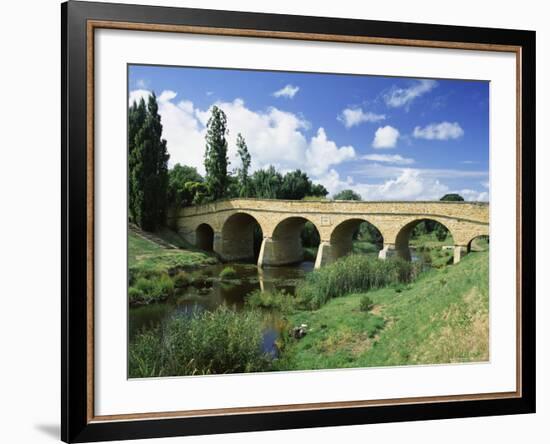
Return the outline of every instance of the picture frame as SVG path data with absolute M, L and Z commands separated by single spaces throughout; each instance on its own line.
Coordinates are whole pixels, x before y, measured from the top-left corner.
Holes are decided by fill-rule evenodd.
M 530 413 L 535 413 L 535 66 L 535 32 L 528 31 L 282 15 L 70 1 L 61 5 L 62 41 L 62 125 L 62 246 L 62 314 L 61 435 L 64 442 L 83 442 L 299 428 Z M 152 412 L 140 411 L 129 414 L 96 415 L 95 344 L 95 319 L 94 292 L 100 278 L 94 272 L 96 186 L 101 178 L 94 169 L 95 109 L 95 55 L 94 36 L 99 28 L 138 33 L 143 39 L 152 33 L 189 34 L 193 35 L 308 42 L 392 46 L 416 49 L 465 50 L 488 54 L 505 53 L 514 55 L 516 65 L 516 171 L 516 196 L 512 199 L 516 205 L 515 235 L 516 305 L 515 325 L 509 327 L 516 332 L 516 391 L 358 400 L 337 400 L 325 402 Z

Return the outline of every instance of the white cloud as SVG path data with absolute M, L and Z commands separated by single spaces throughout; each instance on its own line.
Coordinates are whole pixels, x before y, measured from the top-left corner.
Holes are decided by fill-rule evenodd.
M 211 107 L 215 105 L 221 108 L 227 116 L 228 139 L 228 156 L 231 164 L 230 169 L 238 167 L 239 163 L 236 147 L 236 136 L 240 132 L 246 140 L 252 159 L 251 171 L 272 165 L 283 172 L 299 168 L 305 171 L 314 179 L 321 175 L 327 174 L 332 166 L 355 158 L 355 149 L 351 146 L 338 147 L 334 141 L 330 140 L 323 128 L 319 128 L 316 134 L 310 138 L 306 137 L 305 132 L 310 126 L 309 122 L 295 114 L 272 107 L 259 111 L 254 111 L 248 108 L 242 99 L 236 99 L 230 102 L 214 102 L 210 108 L 202 110 L 194 106 L 192 102 L 187 100 L 175 101 L 176 93 L 168 90 L 161 93 L 158 101 L 163 127 L 163 136 L 167 141 L 168 150 L 170 154 L 170 165 L 180 163 L 196 167 L 200 173 L 204 174 L 203 158 L 205 149 L 206 124 L 211 114 Z M 137 90 L 130 93 L 130 99 L 149 96 L 150 92 L 145 90 Z
M 389 154 L 371 154 L 367 155 L 363 155 L 362 159 L 376 162 L 390 163 L 391 164 L 406 165 L 414 163 L 414 159 L 410 158 L 405 158 L 398 154 L 391 155 Z
M 129 103 L 130 107 L 134 102 L 139 102 L 142 97 L 146 101 L 151 93 L 149 90 L 143 89 L 137 89 L 139 90 L 134 90 L 129 93 Z
M 337 120 L 343 123 L 346 128 L 350 128 L 354 126 L 358 125 L 364 122 L 377 122 L 386 118 L 386 116 L 382 114 L 377 114 L 370 112 L 364 112 L 362 108 L 346 108 L 337 116 Z
M 395 108 L 402 107 L 408 108 L 415 99 L 427 93 L 437 86 L 437 82 L 433 80 L 423 79 L 415 82 L 415 84 L 408 88 L 401 88 L 393 87 L 388 93 L 383 96 L 385 102 L 387 106 Z
M 334 141 L 328 140 L 324 128 L 319 128 L 316 136 L 312 137 L 308 148 L 306 151 L 306 159 L 308 163 L 308 168 L 312 175 L 317 176 L 326 173 L 330 165 L 340 164 L 345 161 L 353 159 L 355 156 L 355 149 L 351 146 L 344 146 L 339 148 Z M 326 162 L 330 158 L 330 163 Z
M 489 200 L 489 193 L 486 191 L 482 191 L 482 192 L 470 189 L 460 189 L 462 190 L 453 191 L 455 192 L 462 196 L 466 201 L 470 201 L 485 202 Z
M 174 99 L 177 95 L 177 93 L 173 91 L 169 90 L 164 90 L 166 91 L 162 91 L 161 95 L 158 98 L 158 102 L 168 102 Z
M 406 168 L 397 177 L 387 180 L 381 184 L 357 184 L 353 189 L 361 194 L 364 200 L 436 200 L 440 198 L 449 191 L 449 188 L 438 180 L 424 177 L 418 170 Z
M 343 189 L 352 189 L 361 195 L 364 200 L 370 201 L 383 200 L 411 200 L 415 201 L 422 200 L 438 200 L 447 193 L 457 193 L 461 195 L 468 201 L 488 201 L 488 192 L 465 189 L 453 190 L 440 179 L 429 174 L 425 174 L 424 170 L 409 168 L 395 168 L 393 176 L 380 183 L 354 182 L 350 176 L 345 180 L 341 180 L 336 170 L 331 170 L 320 179 L 332 196 Z M 380 168 L 380 165 L 371 165 L 375 168 Z
M 373 148 L 392 148 L 396 146 L 397 140 L 399 137 L 399 131 L 395 128 L 391 126 L 387 125 L 388 126 L 380 127 L 376 130 L 372 145 Z
M 473 171 L 456 169 L 434 168 L 415 168 L 423 177 L 438 179 L 482 179 L 488 177 L 488 172 L 483 170 Z M 382 179 L 395 177 L 402 173 L 404 169 L 403 167 L 384 165 L 376 163 L 369 163 L 355 166 L 351 173 L 356 175 Z
M 464 131 L 461 127 L 458 122 L 449 122 L 445 121 L 440 123 L 432 123 L 423 128 L 416 126 L 412 135 L 416 138 L 431 140 L 441 140 L 458 139 L 464 135 Z
M 280 97 L 293 98 L 299 90 L 300 89 L 298 86 L 294 86 L 288 83 L 285 87 L 273 93 L 273 96 L 278 97 L 276 98 Z

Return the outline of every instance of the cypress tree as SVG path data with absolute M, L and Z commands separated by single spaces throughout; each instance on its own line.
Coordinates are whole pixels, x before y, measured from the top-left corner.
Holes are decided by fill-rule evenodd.
M 161 118 L 158 112 L 158 104 L 154 92 L 148 100 L 145 118 L 141 126 L 137 126 L 142 114 L 131 108 L 130 114 L 134 120 L 129 126 L 129 131 L 137 129 L 133 143 L 129 143 L 130 155 L 129 167 L 130 183 L 130 213 L 132 220 L 145 230 L 153 231 L 164 223 L 167 203 L 168 169 L 168 163 L 169 155 L 167 151 L 166 140 L 162 139 L 162 129 Z M 137 110 L 141 109 L 141 100 Z
M 251 157 L 249 152 L 245 141 L 240 132 L 237 136 L 236 146 L 237 144 L 237 151 L 241 161 L 241 167 L 237 172 L 239 191 L 239 197 L 250 197 L 251 191 L 251 186 L 250 179 L 248 174 L 251 162 Z
M 228 184 L 227 169 L 228 164 L 227 151 L 227 142 L 225 136 L 227 132 L 227 121 L 225 113 L 215 105 L 212 110 L 212 114 L 207 123 L 206 146 L 204 164 L 206 172 L 205 181 L 212 200 L 221 199 L 226 193 Z

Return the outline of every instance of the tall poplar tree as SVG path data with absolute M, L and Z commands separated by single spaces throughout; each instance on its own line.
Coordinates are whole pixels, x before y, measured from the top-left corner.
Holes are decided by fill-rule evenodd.
M 215 105 L 212 109 L 212 114 L 207 123 L 206 146 L 204 164 L 206 172 L 205 181 L 209 191 L 212 201 L 222 198 L 226 193 L 229 182 L 227 174 L 228 159 L 227 154 L 227 142 L 225 136 L 227 133 L 227 121 L 225 113 Z
M 251 156 L 248 150 L 245 140 L 240 133 L 237 136 L 236 147 L 237 145 L 237 152 L 240 158 L 241 162 L 241 166 L 238 170 L 237 173 L 239 192 L 239 197 L 250 197 L 251 193 L 251 183 L 249 175 L 249 170 L 251 163 Z
M 168 173 L 168 163 L 169 155 L 167 151 L 166 140 L 162 139 L 162 129 L 161 118 L 158 112 L 158 104 L 154 92 L 148 99 L 145 118 L 143 118 L 143 98 L 138 106 L 131 106 L 129 114 L 129 141 L 129 173 L 130 193 L 129 202 L 131 219 L 143 229 L 152 232 L 165 222 L 167 199 Z
M 141 162 L 141 158 L 136 151 L 136 142 L 138 133 L 144 125 L 147 114 L 147 107 L 143 97 L 138 101 L 134 101 L 129 109 L 128 118 L 129 118 L 128 125 L 128 175 L 129 187 L 128 191 L 129 207 L 129 217 L 132 222 L 137 223 L 137 208 L 136 203 L 140 194 L 139 185 L 140 182 L 135 173 L 137 164 Z

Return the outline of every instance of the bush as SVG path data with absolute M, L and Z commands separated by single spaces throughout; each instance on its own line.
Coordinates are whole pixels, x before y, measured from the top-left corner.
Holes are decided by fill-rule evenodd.
M 153 278 L 139 277 L 134 284 L 130 287 L 128 292 L 130 304 L 133 305 L 148 304 L 152 302 L 160 301 L 164 300 L 173 294 L 174 288 L 174 283 L 167 273 L 159 274 L 159 277 Z
M 269 370 L 272 360 L 263 350 L 263 320 L 259 311 L 251 310 L 238 312 L 225 306 L 220 306 L 214 311 L 196 311 L 189 315 L 177 315 L 166 322 L 162 328 L 151 332 L 139 334 L 133 344 L 130 345 L 129 366 L 130 377 L 167 376 L 255 372 Z
M 255 290 L 247 296 L 245 302 L 248 307 L 253 307 L 267 309 L 273 309 L 285 312 L 291 311 L 294 307 L 295 303 L 295 299 L 293 295 L 280 291 L 267 291 Z
M 174 285 L 177 288 L 184 288 L 190 285 L 191 284 L 191 280 L 188 274 L 189 273 L 183 272 L 185 271 L 180 271 L 173 277 Z
M 219 277 L 222 279 L 234 279 L 237 277 L 237 273 L 236 270 L 232 267 L 226 267 L 220 272 Z
M 421 257 L 422 262 L 425 264 L 431 264 L 432 262 L 432 258 L 430 253 L 428 252 L 424 252 Z
M 360 311 L 367 312 L 371 310 L 374 305 L 374 304 L 371 298 L 365 295 L 362 295 L 360 299 Z
M 400 258 L 392 258 L 385 260 L 381 260 L 359 255 L 350 255 L 307 275 L 306 279 L 297 286 L 296 293 L 299 303 L 310 309 L 316 309 L 323 305 L 332 298 L 355 292 L 362 292 L 396 283 L 407 283 L 413 280 L 418 272 L 415 265 Z

